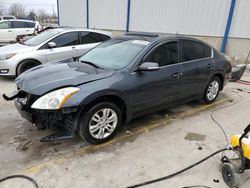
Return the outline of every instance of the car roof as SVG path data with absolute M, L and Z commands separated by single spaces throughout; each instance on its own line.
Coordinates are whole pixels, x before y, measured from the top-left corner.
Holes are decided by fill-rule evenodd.
M 172 34 L 161 34 L 146 32 L 128 32 L 127 34 L 126 32 L 124 36 L 119 36 L 115 38 L 125 39 L 138 40 L 143 40 L 147 41 L 151 43 L 160 42 L 168 40 L 184 39 L 199 42 L 211 47 L 209 44 L 201 40 L 194 38 L 182 35 Z
M 8 20 L 0 20 L 0 22 L 7 21 L 17 21 L 30 22 L 34 23 L 37 22 L 32 20 L 18 19 L 12 19 Z
M 127 32 L 129 33 L 125 33 L 125 35 L 116 37 L 117 38 L 124 39 L 139 40 L 143 40 L 147 41 L 151 43 L 151 42 L 155 42 L 160 41 L 166 39 L 173 39 L 178 37 L 178 35 L 168 34 L 161 34 L 145 32 Z
M 67 27 L 59 27 L 54 29 L 52 29 L 59 32 L 63 32 L 76 31 L 82 31 L 89 32 L 93 32 L 106 35 L 111 36 L 112 36 L 112 33 L 107 31 L 100 30 L 90 29 L 81 28 Z

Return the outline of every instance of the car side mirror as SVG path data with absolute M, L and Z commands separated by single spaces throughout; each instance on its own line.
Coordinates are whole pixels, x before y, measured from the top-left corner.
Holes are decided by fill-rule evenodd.
M 73 61 L 78 62 L 80 58 L 81 57 L 73 57 L 73 59 L 72 57 Z
M 143 63 L 139 66 L 138 71 L 156 71 L 160 69 L 159 64 L 154 62 L 145 62 Z
M 55 48 L 56 47 L 56 43 L 54 42 L 49 42 L 48 44 L 49 48 Z

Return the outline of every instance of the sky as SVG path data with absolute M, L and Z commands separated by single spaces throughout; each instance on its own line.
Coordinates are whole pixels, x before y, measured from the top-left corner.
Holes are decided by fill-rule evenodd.
M 57 12 L 57 0 L 0 0 L 0 2 L 2 2 L 5 10 L 8 10 L 8 8 L 11 4 L 15 3 L 19 3 L 23 5 L 26 9 L 28 11 L 33 9 L 33 10 L 37 11 L 41 9 L 45 11 L 46 13 L 53 14 L 53 8 L 56 14 Z

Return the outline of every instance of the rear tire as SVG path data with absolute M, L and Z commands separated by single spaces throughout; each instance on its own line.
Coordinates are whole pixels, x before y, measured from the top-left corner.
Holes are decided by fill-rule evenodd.
M 36 61 L 32 60 L 26 60 L 22 62 L 18 65 L 17 72 L 17 76 L 18 76 L 22 73 L 30 69 L 31 68 L 35 67 L 36 66 L 40 65 L 41 64 Z
M 213 76 L 215 77 L 212 77 L 207 85 L 203 94 L 203 99 L 204 103 L 208 104 L 213 102 L 217 98 L 220 91 L 221 85 L 221 81 L 217 76 Z
M 111 102 L 101 102 L 96 104 L 89 109 L 85 112 L 83 111 L 80 116 L 78 131 L 78 133 L 82 139 L 84 139 L 88 142 L 92 144 L 98 144 L 103 143 L 111 139 L 116 133 L 121 126 L 122 122 L 122 113 L 120 108 L 115 104 Z

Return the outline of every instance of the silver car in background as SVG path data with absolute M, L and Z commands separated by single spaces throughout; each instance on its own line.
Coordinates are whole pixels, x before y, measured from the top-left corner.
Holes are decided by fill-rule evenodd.
M 2 47 L 0 47 L 0 76 L 17 76 L 23 72 L 42 63 L 53 62 L 59 61 L 76 57 L 80 56 L 86 52 L 100 43 L 107 40 L 111 37 L 111 33 L 103 31 L 85 29 L 67 28 L 59 28 L 55 29 L 52 29 L 38 35 L 28 40 L 22 44 L 13 44 Z

